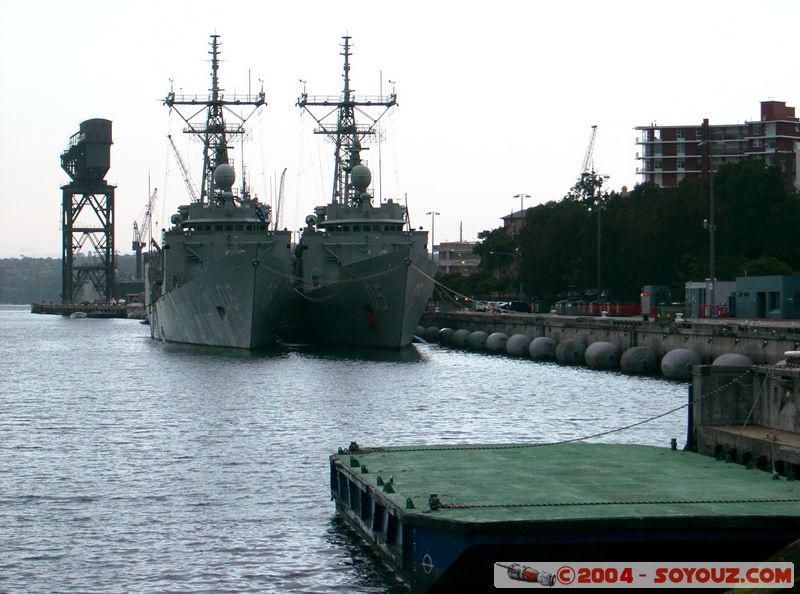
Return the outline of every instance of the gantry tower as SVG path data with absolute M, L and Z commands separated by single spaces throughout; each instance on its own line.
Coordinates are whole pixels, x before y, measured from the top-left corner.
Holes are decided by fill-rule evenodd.
M 61 154 L 61 165 L 72 181 L 62 187 L 62 302 L 71 303 L 76 301 L 83 286 L 88 282 L 92 284 L 98 298 L 107 303 L 113 300 L 115 279 L 114 244 L 114 186 L 108 184 L 104 178 L 110 166 L 110 149 L 112 142 L 112 122 L 105 119 L 91 119 L 81 123 L 78 132 L 71 137 L 68 148 Z M 88 242 L 90 249 L 84 258 L 76 259 Z

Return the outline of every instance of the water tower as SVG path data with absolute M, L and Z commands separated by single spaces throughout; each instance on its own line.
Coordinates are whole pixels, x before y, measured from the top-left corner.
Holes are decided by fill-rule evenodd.
M 109 185 L 104 178 L 110 166 L 110 149 L 112 142 L 112 121 L 104 119 L 90 119 L 81 123 L 79 131 L 70 138 L 69 147 L 61 154 L 61 165 L 72 181 L 61 187 L 63 194 L 62 209 L 62 301 L 66 304 L 76 302 L 82 288 L 87 282 L 91 284 L 99 298 L 108 304 L 113 298 L 115 278 L 114 253 L 114 186 Z

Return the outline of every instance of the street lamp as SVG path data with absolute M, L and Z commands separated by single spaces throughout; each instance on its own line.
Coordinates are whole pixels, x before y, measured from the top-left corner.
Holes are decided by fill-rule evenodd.
M 525 216 L 523 204 L 523 200 L 532 197 L 528 194 L 524 194 L 520 193 L 513 196 L 514 200 L 515 199 L 519 198 L 520 202 L 521 227 L 524 226 Z M 512 223 L 513 225 L 513 220 Z
M 709 260 L 709 293 L 708 300 L 712 307 L 711 316 L 716 318 L 715 281 L 715 230 L 716 228 L 714 216 L 714 174 L 710 171 L 710 208 L 709 219 L 703 221 L 703 227 L 709 230 Z
M 710 191 L 709 204 L 709 219 L 703 221 L 704 228 L 709 230 L 709 282 L 708 301 L 712 308 L 710 315 L 716 318 L 715 277 L 715 231 L 716 227 L 715 223 L 714 202 L 714 173 L 711 167 L 711 152 L 710 154 L 711 143 L 708 139 L 698 143 L 698 148 L 704 147 L 703 164 L 703 172 L 707 174 L 709 178 Z
M 599 176 L 601 181 L 597 188 L 597 195 L 593 197 L 593 203 L 597 211 L 598 222 L 597 239 L 597 299 L 601 299 L 601 274 L 602 238 L 601 216 L 602 206 L 601 188 L 603 183 L 609 179 L 609 175 Z
M 440 215 L 440 212 L 430 211 L 425 214 L 431 215 L 431 258 L 434 259 L 435 231 L 435 216 Z

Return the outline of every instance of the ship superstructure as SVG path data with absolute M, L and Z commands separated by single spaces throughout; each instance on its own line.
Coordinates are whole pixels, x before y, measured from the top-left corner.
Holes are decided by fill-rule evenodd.
M 244 134 L 246 120 L 266 104 L 263 88 L 256 95 L 226 97 L 219 83 L 220 44 L 218 35 L 211 35 L 211 87 L 208 95 L 178 95 L 171 89 L 163 104 L 174 109 L 187 125 L 183 131 L 198 138 L 203 146 L 202 184 L 199 191 L 171 217 L 171 227 L 163 231 L 161 246 L 148 257 L 147 308 L 153 338 L 172 342 L 251 349 L 266 346 L 276 341 L 289 320 L 287 316 L 293 295 L 291 279 L 291 232 L 270 229 L 271 208 L 251 195 L 244 178 L 239 192 L 234 187 L 236 173 L 229 155 L 230 143 Z M 225 121 L 225 112 L 234 114 L 237 120 L 232 125 Z M 243 115 L 233 111 L 247 108 L 251 112 Z
M 411 230 L 406 207 L 395 199 L 388 199 L 376 205 L 374 196 L 368 190 L 373 176 L 362 157 L 365 142 L 375 135 L 378 122 L 387 111 L 396 105 L 396 95 L 357 97 L 350 85 L 351 37 L 345 36 L 342 44 L 344 60 L 344 89 L 339 97 L 310 97 L 304 90 L 296 105 L 307 111 L 319 125 L 316 132 L 332 139 L 335 145 L 333 189 L 330 204 L 316 207 L 306 219 L 306 226 L 296 249 L 295 278 L 297 292 L 300 297 L 301 331 L 306 341 L 354 345 L 400 347 L 410 344 L 417 324 L 432 292 L 435 267 L 427 252 L 427 232 Z M 370 119 L 368 124 L 356 123 L 356 111 Z M 367 115 L 370 110 L 381 110 L 375 117 Z M 317 108 L 326 115 L 316 116 Z

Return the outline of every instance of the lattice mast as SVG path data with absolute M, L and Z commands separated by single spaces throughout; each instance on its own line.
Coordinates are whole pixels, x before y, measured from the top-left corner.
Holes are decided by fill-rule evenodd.
M 316 97 L 307 95 L 305 88 L 297 102 L 297 106 L 305 109 L 318 124 L 315 133 L 331 136 L 335 145 L 332 202 L 350 206 L 359 206 L 364 196 L 352 186 L 350 175 L 353 168 L 361 163 L 361 151 L 366 150 L 362 145 L 368 137 L 375 135 L 377 123 L 390 108 L 396 105 L 396 94 L 357 97 L 350 85 L 350 61 L 351 51 L 350 36 L 344 36 L 342 45 L 344 60 L 343 76 L 344 86 L 341 97 L 322 96 Z M 319 118 L 310 107 L 334 107 L 335 111 L 329 111 Z M 370 124 L 357 124 L 355 116 L 356 110 L 370 120 Z M 378 116 L 373 118 L 363 108 L 384 107 Z M 334 113 L 337 115 L 335 124 L 326 122 Z
M 224 90 L 219 85 L 219 62 L 220 48 L 219 35 L 210 35 L 211 75 L 211 86 L 207 99 L 196 95 L 176 95 L 172 87 L 163 103 L 176 111 L 186 124 L 183 133 L 193 134 L 201 140 L 204 148 L 203 166 L 201 188 L 199 200 L 204 205 L 211 205 L 215 202 L 208 198 L 214 196 L 213 173 L 217 166 L 228 163 L 229 137 L 244 134 L 246 121 L 262 106 L 266 104 L 263 86 L 257 94 L 240 96 L 235 95 L 230 99 L 225 99 Z M 244 116 L 232 110 L 230 106 L 252 106 L 252 111 Z M 203 106 L 200 110 L 187 115 L 181 112 L 178 106 Z M 239 120 L 234 124 L 226 124 L 224 117 L 225 110 Z M 205 121 L 201 123 L 193 120 L 205 111 Z

